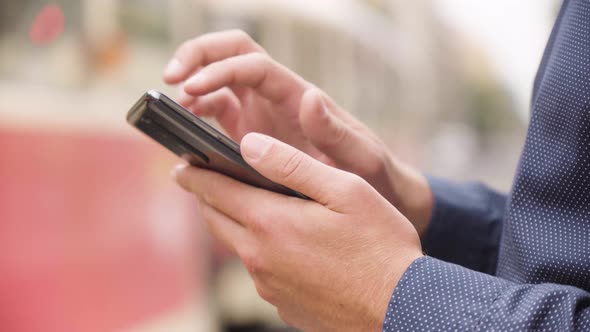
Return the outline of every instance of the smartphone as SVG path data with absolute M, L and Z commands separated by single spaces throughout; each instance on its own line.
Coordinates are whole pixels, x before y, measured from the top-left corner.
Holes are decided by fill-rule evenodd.
M 307 199 L 305 195 L 267 179 L 246 163 L 240 153 L 240 149 L 238 144 L 174 101 L 160 92 L 152 90 L 145 93 L 129 111 L 127 115 L 127 122 L 141 131 L 166 148 L 192 165 L 216 171 L 248 184 L 282 194 Z

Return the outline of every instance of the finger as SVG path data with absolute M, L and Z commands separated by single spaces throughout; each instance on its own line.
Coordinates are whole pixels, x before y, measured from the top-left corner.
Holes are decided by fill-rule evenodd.
M 214 208 L 198 199 L 199 203 L 199 209 L 200 215 L 207 226 L 210 232 L 215 238 L 223 243 L 233 254 L 237 254 L 239 251 L 240 245 L 243 245 L 251 240 L 245 228 L 241 225 Z
M 175 169 L 174 176 L 177 182 L 186 190 L 193 193 L 215 209 L 249 229 L 261 229 L 261 224 L 266 220 L 281 217 L 285 216 L 279 213 L 283 210 L 277 212 L 276 206 L 286 207 L 293 202 L 300 200 L 290 200 L 288 197 L 248 185 L 216 172 L 189 166 L 180 166 Z
M 185 92 L 183 88 L 181 88 L 176 99 L 177 102 L 182 106 L 186 108 L 187 108 L 195 102 L 196 98 L 195 96 L 190 95 Z
M 239 110 L 241 104 L 239 100 L 229 88 L 223 88 L 203 96 L 195 97 L 190 107 L 194 109 L 197 113 L 196 114 L 200 116 L 215 116 L 221 112 L 229 109 L 232 110 Z
M 232 136 L 235 134 L 240 115 L 240 110 L 241 104 L 239 100 L 229 88 L 224 88 L 206 95 L 195 98 L 192 104 L 187 108 L 196 115 L 206 117 L 213 116 L 224 129 Z
M 368 140 L 367 136 L 363 135 L 349 124 L 350 119 L 344 119 L 342 115 L 343 110 L 337 110 L 337 106 L 330 107 L 323 93 L 317 89 L 311 89 L 306 92 L 302 98 L 299 115 L 302 130 L 304 134 L 316 148 L 333 160 L 336 164 L 341 165 L 349 169 L 358 169 L 365 160 L 361 155 L 373 146 Z
M 164 81 L 169 84 L 173 84 L 178 83 L 184 80 L 198 68 L 220 60 L 242 54 L 254 52 L 259 52 L 264 53 L 264 50 L 245 33 L 239 30 L 232 30 L 206 34 L 183 43 L 176 51 L 174 57 L 167 66 L 164 73 Z
M 298 103 L 303 93 L 310 85 L 297 75 L 273 60 L 269 56 L 258 53 L 251 53 L 230 58 L 212 64 L 204 68 L 186 82 L 185 86 L 185 90 L 188 94 L 195 95 L 200 95 L 214 91 L 224 87 L 237 85 L 250 87 L 268 99 L 276 103 L 292 101 L 296 101 L 298 108 Z
M 247 162 L 260 173 L 271 180 L 300 192 L 325 206 L 332 206 L 338 202 L 337 196 L 341 193 L 348 191 L 350 183 L 356 183 L 351 174 L 328 166 L 316 160 L 295 148 L 268 136 L 251 132 L 241 140 L 241 152 Z

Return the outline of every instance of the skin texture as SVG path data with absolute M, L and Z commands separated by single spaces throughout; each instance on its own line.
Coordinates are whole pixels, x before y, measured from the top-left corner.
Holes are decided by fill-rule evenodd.
M 314 203 L 286 197 L 248 186 L 209 171 L 186 167 L 176 171 L 176 178 L 183 188 L 195 194 L 200 204 L 200 213 L 215 237 L 221 240 L 240 257 L 250 272 L 261 296 L 276 307 L 282 318 L 291 325 L 310 331 L 359 331 L 380 329 L 391 292 L 410 263 L 421 254 L 419 238 L 428 225 L 432 209 L 432 194 L 424 176 L 400 162 L 377 136 L 316 87 L 274 60 L 246 34 L 240 31 L 225 31 L 200 36 L 181 45 L 165 70 L 164 81 L 170 84 L 181 84 L 180 103 L 199 116 L 214 117 L 231 137 L 241 143 L 242 153 L 249 164 L 267 177 L 314 198 Z M 271 142 L 267 150 L 255 157 L 263 141 Z
M 321 90 L 275 61 L 243 31 L 232 30 L 207 34 L 185 42 L 178 49 L 164 72 L 164 81 L 169 84 L 181 84 L 179 102 L 199 116 L 214 117 L 232 139 L 238 142 L 249 132 L 257 132 L 272 136 L 297 148 L 323 163 L 361 176 L 402 212 L 415 226 L 419 234 L 423 233 L 429 222 L 433 203 L 430 188 L 422 174 L 400 162 L 371 130 L 339 106 Z
M 184 189 L 195 194 L 199 201 L 201 214 L 212 233 L 241 258 L 254 281 L 259 295 L 276 307 L 281 318 L 290 325 L 308 331 L 380 331 L 390 296 L 395 286 L 410 263 L 422 255 L 419 237 L 415 229 L 408 220 L 364 180 L 356 175 L 326 165 L 290 146 L 267 136 L 252 133 L 242 140 L 241 150 L 246 161 L 263 175 L 274 181 L 299 191 L 313 199 L 308 201 L 282 195 L 249 186 L 214 172 L 183 165 L 175 171 L 176 180 Z

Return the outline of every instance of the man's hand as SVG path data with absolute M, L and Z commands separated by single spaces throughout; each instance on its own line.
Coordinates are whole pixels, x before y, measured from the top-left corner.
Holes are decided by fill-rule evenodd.
M 245 33 L 240 31 L 227 31 L 208 34 L 185 42 L 178 50 L 165 71 L 164 80 L 171 84 L 184 83 L 179 102 L 199 116 L 214 116 L 230 137 L 239 142 L 248 132 L 258 132 L 272 136 L 301 150 L 316 159 L 328 165 L 357 174 L 368 182 L 407 217 L 411 220 L 420 234 L 427 228 L 432 208 L 432 195 L 428 184 L 421 174 L 401 163 L 393 157 L 383 142 L 365 126 L 331 100 L 324 92 L 275 61 Z
M 242 139 L 241 149 L 245 160 L 260 173 L 270 179 L 309 196 L 313 202 L 285 196 L 247 185 L 211 171 L 185 166 L 175 170 L 176 179 L 183 188 L 195 194 L 200 203 L 200 214 L 214 235 L 239 256 L 252 276 L 260 296 L 275 306 L 282 319 L 290 325 L 308 331 L 380 331 L 392 291 L 411 262 L 422 255 L 418 234 L 410 222 L 363 179 L 353 174 L 326 165 L 288 145 L 262 134 L 249 134 Z

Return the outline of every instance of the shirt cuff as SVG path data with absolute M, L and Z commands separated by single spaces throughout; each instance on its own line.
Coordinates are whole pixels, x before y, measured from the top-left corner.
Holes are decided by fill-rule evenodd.
M 506 203 L 506 196 L 498 193 L 479 183 L 455 183 L 433 177 L 428 177 L 434 200 L 433 214 L 428 228 L 422 237 L 422 247 L 428 255 L 478 271 L 491 274 L 495 272 L 503 219 Z
M 477 328 L 486 313 L 500 294 L 510 286 L 510 282 L 482 273 L 470 270 L 454 264 L 444 262 L 428 256 L 424 256 L 414 261 L 406 271 L 395 289 L 389 304 L 383 326 L 383 331 L 472 331 Z

